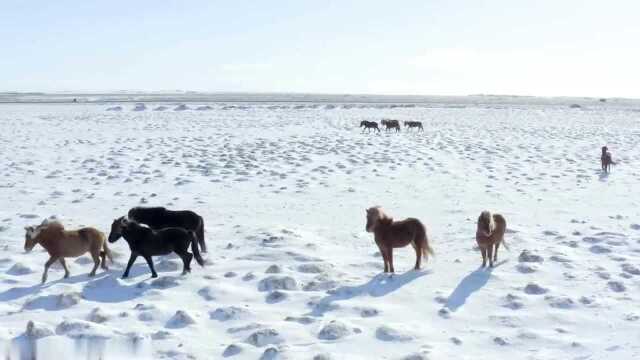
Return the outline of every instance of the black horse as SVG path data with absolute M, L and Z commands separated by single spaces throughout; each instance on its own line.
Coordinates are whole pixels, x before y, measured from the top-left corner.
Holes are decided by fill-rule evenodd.
M 155 230 L 171 227 L 178 227 L 195 232 L 201 249 L 206 254 L 207 250 L 204 238 L 204 223 L 203 218 L 194 212 L 189 210 L 179 211 L 168 210 L 163 207 L 134 207 L 129 210 L 128 214 L 128 218 L 132 220 L 146 225 Z
M 404 121 L 404 126 L 407 127 L 407 126 L 410 128 L 418 128 L 419 131 L 424 131 L 424 129 L 421 121 Z
M 360 122 L 360 127 L 364 127 L 363 131 L 363 133 L 365 129 L 368 129 L 369 131 L 372 129 L 374 129 L 380 132 L 380 130 L 378 126 L 378 123 L 374 121 L 368 121 L 364 120 Z
M 139 255 L 144 257 L 152 273 L 153 278 L 158 277 L 153 264 L 152 256 L 165 255 L 175 252 L 183 260 L 183 275 L 191 271 L 190 264 L 194 256 L 199 266 L 204 266 L 204 262 L 200 254 L 198 247 L 198 243 L 195 232 L 186 230 L 182 228 L 172 227 L 163 229 L 157 231 L 129 220 L 124 217 L 113 220 L 108 240 L 111 244 L 123 236 L 130 248 L 131 254 L 126 268 L 122 277 L 127 279 L 131 267 Z M 187 251 L 190 243 L 193 255 Z

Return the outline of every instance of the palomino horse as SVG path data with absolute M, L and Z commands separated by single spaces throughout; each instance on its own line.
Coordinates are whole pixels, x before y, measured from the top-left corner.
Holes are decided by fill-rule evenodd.
M 610 171 L 610 167 L 612 164 L 615 165 L 615 162 L 613 162 L 611 153 L 608 150 L 607 146 L 603 146 L 602 148 L 601 161 L 601 167 L 603 171 L 608 173 Z
M 153 264 L 152 256 L 165 255 L 175 252 L 183 260 L 183 275 L 191 271 L 190 264 L 194 257 L 200 266 L 205 265 L 199 251 L 197 237 L 194 231 L 188 231 L 182 228 L 174 227 L 167 228 L 155 231 L 150 228 L 129 220 L 124 217 L 113 220 L 108 240 L 111 244 L 123 236 L 130 248 L 131 254 L 126 268 L 122 278 L 128 278 L 130 269 L 138 256 L 144 257 L 152 273 L 153 278 L 158 277 Z M 187 251 L 190 243 L 194 255 Z
M 404 121 L 404 126 L 406 127 L 413 128 L 417 128 L 421 131 L 425 131 L 424 130 L 422 123 L 423 122 L 417 121 Z
M 383 257 L 384 265 L 384 272 L 394 272 L 393 259 L 393 248 L 397 248 L 404 247 L 411 244 L 416 252 L 416 261 L 414 269 L 420 269 L 422 256 L 427 260 L 429 254 L 434 255 L 433 251 L 429 245 L 425 226 L 418 219 L 410 218 L 400 221 L 395 221 L 384 213 L 380 207 L 372 207 L 366 210 L 367 217 L 366 230 L 368 232 L 374 233 L 374 239 Z
M 477 223 L 476 240 L 481 252 L 483 260 L 482 267 L 486 267 L 487 256 L 489 260 L 490 267 L 494 267 L 494 262 L 497 261 L 497 257 L 498 249 L 501 243 L 508 249 L 506 242 L 504 240 L 504 236 L 506 229 L 506 219 L 500 214 L 493 214 L 489 211 L 482 211 L 478 219 Z
M 364 133 L 365 129 L 369 129 L 369 133 L 371 129 L 378 130 L 376 131 L 380 132 L 377 122 L 373 121 L 370 121 L 362 120 L 359 127 L 364 127 L 363 130 Z
M 88 276 L 94 276 L 99 265 L 102 264 L 102 268 L 107 270 L 105 257 L 108 257 L 113 262 L 112 255 L 108 248 L 104 234 L 95 228 L 87 227 L 76 230 L 65 230 L 63 225 L 56 221 L 50 222 L 46 219 L 41 225 L 25 227 L 26 232 L 24 250 L 29 253 L 38 243 L 47 250 L 50 256 L 49 260 L 45 264 L 45 268 L 42 277 L 42 283 L 46 283 L 48 270 L 55 261 L 59 261 L 63 267 L 65 272 L 64 279 L 70 276 L 64 257 L 78 257 L 90 251 L 94 263 L 94 267 Z
M 128 215 L 129 219 L 139 223 L 144 224 L 155 230 L 171 227 L 179 227 L 189 231 L 195 232 L 200 246 L 203 252 L 207 252 L 204 237 L 204 222 L 203 218 L 194 212 L 188 210 L 174 211 L 166 209 L 163 207 L 134 207 L 129 210 Z

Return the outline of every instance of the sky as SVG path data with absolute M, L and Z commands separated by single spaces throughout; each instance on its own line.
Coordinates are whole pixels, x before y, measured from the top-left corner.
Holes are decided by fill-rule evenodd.
M 120 0 L 99 1 L 1 0 L 0 10 L 0 91 L 108 91 L 123 90 L 164 91 L 181 90 L 227 92 L 296 92 L 350 94 L 402 94 L 435 95 L 502 94 L 552 96 L 640 97 L 640 20 L 640 2 L 621 0 L 602 1 L 582 0 L 466 0 L 331 1 L 327 0 L 218 1 Z

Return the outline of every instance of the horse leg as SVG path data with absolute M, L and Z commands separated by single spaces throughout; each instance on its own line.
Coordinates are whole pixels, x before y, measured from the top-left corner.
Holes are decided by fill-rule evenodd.
M 486 249 L 481 247 L 480 249 L 482 257 L 483 262 L 482 263 L 482 264 L 483 269 L 486 265 L 486 257 L 487 251 Z
M 106 264 L 106 251 L 100 251 L 101 263 L 101 268 L 104 270 L 108 270 L 108 268 Z
M 96 271 L 98 267 L 99 267 L 101 262 L 100 259 L 100 253 L 98 252 L 92 252 L 91 255 L 94 262 L 94 266 L 92 270 L 89 274 L 90 278 L 91 277 L 95 276 Z
M 386 273 L 389 271 L 388 266 L 388 257 L 386 251 L 387 250 L 380 246 L 379 245 L 379 249 L 381 254 L 383 258 L 384 266 L 384 273 Z
M 500 245 L 500 241 L 499 241 L 495 243 L 495 247 L 493 257 L 493 261 L 496 262 L 497 262 L 497 259 L 498 249 Z
M 155 270 L 153 262 L 152 257 L 148 255 L 143 255 L 152 273 L 152 278 L 157 278 L 158 276 L 158 275 Z
M 50 259 L 45 263 L 44 271 L 42 277 L 42 282 L 43 284 L 46 282 L 47 278 L 48 275 L 47 275 L 49 267 L 56 261 L 58 260 L 58 257 L 56 256 L 51 255 Z
M 419 270 L 421 265 L 421 262 L 422 250 L 421 246 L 416 244 L 415 242 L 411 242 L 411 244 L 413 247 L 416 253 L 416 263 L 414 269 L 415 270 Z
M 127 264 L 127 266 L 123 275 L 122 278 L 126 278 L 130 275 L 129 274 L 130 269 L 137 258 L 139 254 L 131 252 L 130 258 Z
M 175 251 L 183 261 L 183 270 L 182 275 L 184 275 L 191 272 L 190 264 L 192 260 L 193 257 L 194 256 L 185 249 L 179 251 Z
M 493 246 L 491 243 L 487 248 L 487 256 L 489 260 L 490 267 L 492 267 L 494 266 L 493 251 Z
M 388 261 L 391 274 L 392 273 L 394 273 L 393 258 L 393 249 L 390 245 L 387 249 L 388 255 Z
M 59 261 L 63 267 L 63 268 L 65 272 L 64 278 L 68 278 L 70 275 L 70 273 L 66 264 L 64 257 L 60 257 Z

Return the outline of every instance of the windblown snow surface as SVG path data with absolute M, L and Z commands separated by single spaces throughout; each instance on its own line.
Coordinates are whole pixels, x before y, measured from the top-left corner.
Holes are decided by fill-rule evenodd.
M 640 357 L 640 298 L 639 113 L 632 108 L 594 101 L 577 107 L 560 101 L 552 104 L 430 105 L 284 104 L 157 103 L 135 104 L 2 104 L 0 113 L 0 357 L 51 359 L 119 359 L 123 358 L 194 359 L 632 359 Z M 60 265 L 51 267 L 47 284 L 39 284 L 47 254 L 40 246 L 30 253 L 24 253 L 24 227 L 54 215 L 68 227 L 95 226 L 108 234 L 112 220 L 141 205 L 193 210 L 204 216 L 208 251 L 204 268 L 193 263 L 193 273 L 181 277 L 182 264 L 176 256 L 154 258 L 160 277 L 152 280 L 147 265 L 139 258 L 129 279 L 120 279 L 129 253 L 125 240 L 110 244 L 117 261 L 92 279 L 87 276 L 92 266 L 88 255 L 68 261 L 72 275 L 65 280 Z M 365 207 L 380 205 L 394 218 L 417 217 L 427 225 L 430 242 L 436 253 L 419 272 L 412 270 L 415 257 L 412 247 L 394 250 L 396 275 L 382 275 L 382 260 L 371 234 L 365 232 Z M 474 238 L 477 215 L 484 209 L 502 213 L 508 221 L 506 244 L 494 269 L 483 269 Z M 361 120 L 379 120 L 384 117 L 423 121 L 425 131 L 366 133 L 357 127 Z M 610 175 L 600 173 L 600 146 L 608 145 L 617 163 Z M 106 111 L 119 105 L 123 111 Z

